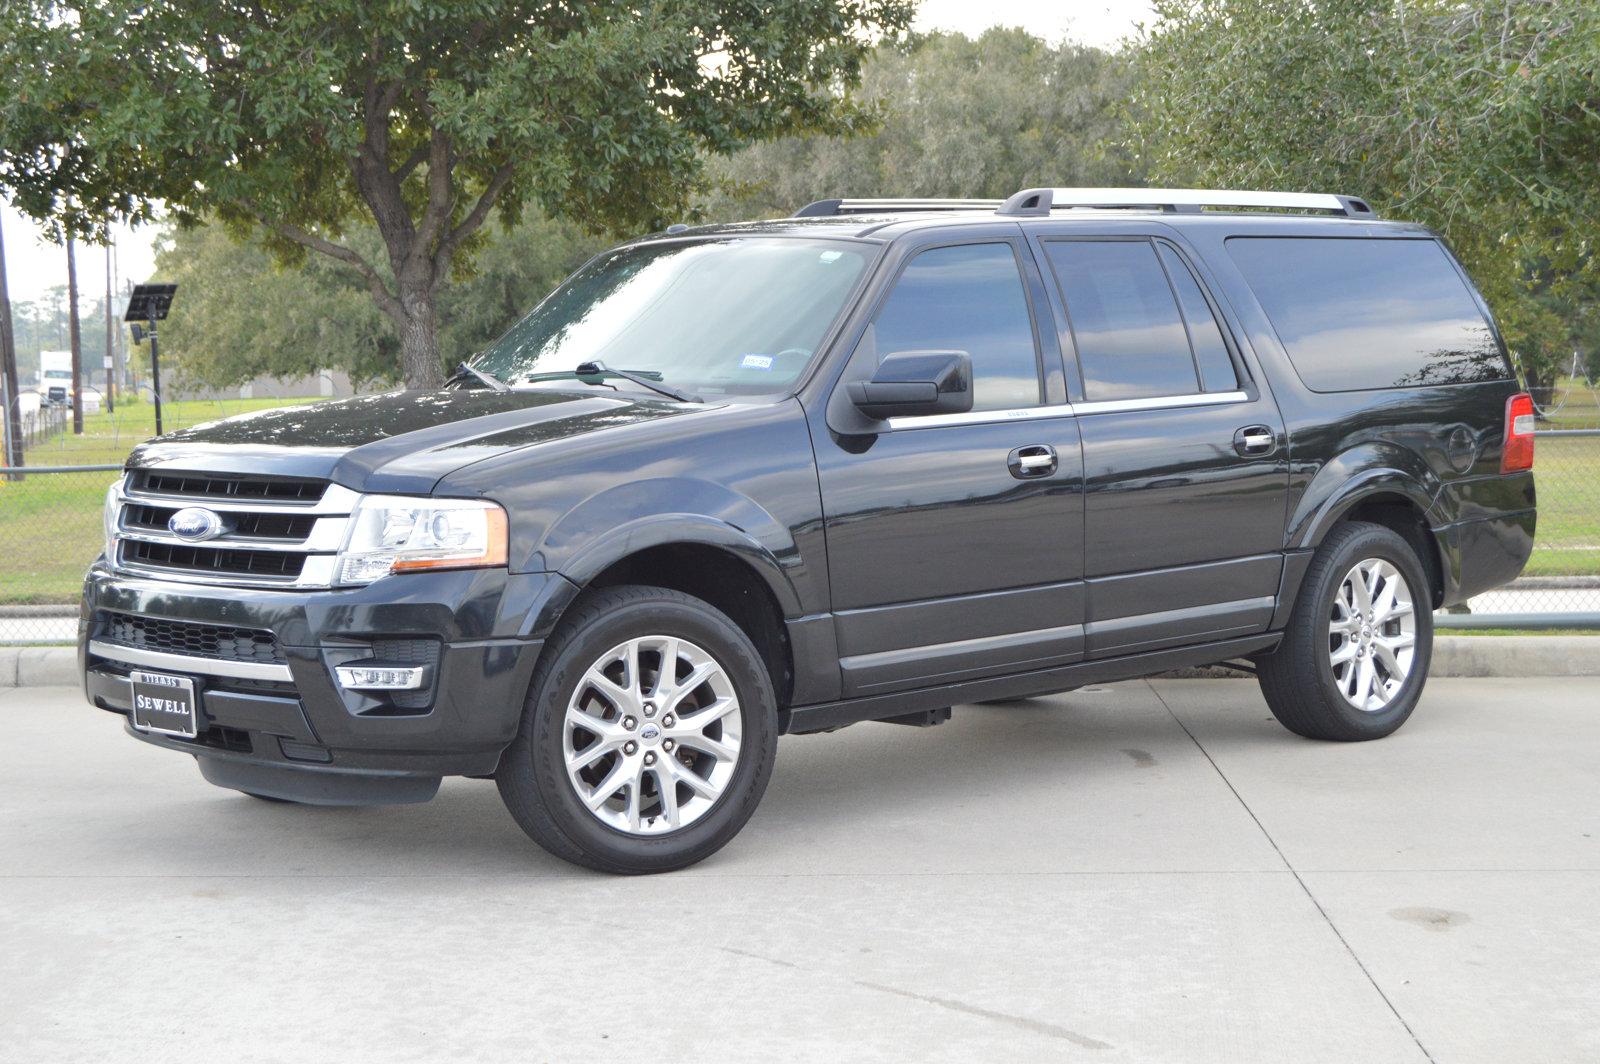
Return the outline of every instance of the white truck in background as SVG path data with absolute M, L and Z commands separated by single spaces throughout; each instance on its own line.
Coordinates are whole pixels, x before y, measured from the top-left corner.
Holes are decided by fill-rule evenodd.
M 40 351 L 40 376 L 38 390 L 42 402 L 47 405 L 71 405 L 74 384 L 72 372 L 71 351 Z M 101 396 L 99 390 L 85 386 L 83 397 L 83 410 L 87 414 L 100 412 Z

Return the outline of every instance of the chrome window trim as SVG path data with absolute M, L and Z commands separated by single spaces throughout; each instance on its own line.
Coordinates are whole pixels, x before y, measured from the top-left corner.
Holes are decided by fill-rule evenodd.
M 1247 392 L 1237 390 L 1228 392 L 1192 393 L 1183 395 L 1146 397 L 1118 400 L 1109 400 L 1077 403 L 1074 408 L 1079 415 L 1086 415 L 1216 405 L 1249 401 L 1250 397 Z
M 1243 391 L 1230 391 L 1103 401 L 1051 404 L 1034 407 L 960 413 L 890 418 L 884 424 L 892 431 L 959 425 L 1002 423 L 1050 418 L 1229 404 L 1250 401 L 1251 395 Z
M 1032 407 L 891 418 L 885 422 L 889 429 L 895 431 L 956 425 L 999 423 L 1073 416 L 1075 407 L 1069 403 L 1049 404 Z
M 246 679 L 293 682 L 292 672 L 287 665 L 229 661 L 141 649 L 98 640 L 90 640 L 88 648 L 91 654 L 110 661 L 186 673 L 197 673 Z

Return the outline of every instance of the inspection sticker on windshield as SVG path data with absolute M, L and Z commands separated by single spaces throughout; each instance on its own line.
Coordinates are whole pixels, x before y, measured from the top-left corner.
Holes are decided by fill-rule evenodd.
M 765 370 L 771 370 L 774 360 L 773 356 L 758 354 L 745 354 L 740 364 L 742 368 L 751 368 Z

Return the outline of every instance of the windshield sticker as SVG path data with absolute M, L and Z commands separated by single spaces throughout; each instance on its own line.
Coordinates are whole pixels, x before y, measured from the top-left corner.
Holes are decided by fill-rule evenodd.
M 769 370 L 773 367 L 774 356 L 759 354 L 745 354 L 740 364 L 741 368 L 749 368 Z
M 820 262 L 825 264 L 834 262 L 841 258 L 843 253 L 839 251 L 825 251 L 820 254 Z

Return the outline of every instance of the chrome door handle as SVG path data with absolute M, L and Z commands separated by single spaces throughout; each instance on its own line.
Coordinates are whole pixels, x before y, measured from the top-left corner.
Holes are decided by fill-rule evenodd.
M 1008 466 L 1013 476 L 1019 479 L 1028 479 L 1048 476 L 1056 470 L 1058 462 L 1056 453 L 1052 447 L 1045 445 L 1034 445 L 1014 449 L 1008 456 Z
M 1266 426 L 1249 426 L 1239 429 L 1234 435 L 1234 447 L 1239 454 L 1249 456 L 1260 456 L 1270 454 L 1276 449 L 1276 435 Z

